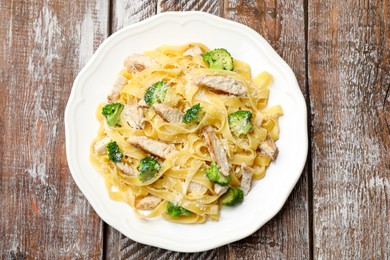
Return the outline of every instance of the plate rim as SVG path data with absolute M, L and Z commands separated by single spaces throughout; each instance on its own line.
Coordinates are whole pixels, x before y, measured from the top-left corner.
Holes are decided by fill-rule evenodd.
M 66 106 L 64 118 L 65 124 L 66 152 L 67 162 L 73 179 L 82 193 L 87 199 L 89 203 L 101 219 L 108 224 L 129 238 L 140 243 L 178 252 L 197 252 L 209 250 L 247 237 L 255 232 L 276 215 L 283 207 L 302 174 L 305 166 L 308 152 L 307 113 L 306 102 L 297 82 L 295 75 L 290 67 L 261 35 L 252 29 L 240 23 L 207 13 L 199 11 L 186 11 L 184 12 L 165 12 L 158 14 L 136 23 L 122 28 L 105 39 L 86 64 L 78 74 L 73 84 L 71 92 Z M 278 65 L 277 67 L 283 66 L 283 72 L 288 74 L 288 78 L 294 79 L 291 83 L 292 93 L 299 104 L 299 112 L 305 120 L 299 123 L 304 131 L 305 140 L 302 140 L 303 150 L 301 159 L 298 163 L 300 172 L 289 186 L 289 190 L 284 191 L 281 201 L 276 207 L 278 209 L 266 215 L 268 216 L 257 225 L 253 225 L 239 235 L 224 238 L 217 242 L 207 244 L 186 246 L 180 245 L 176 243 L 172 243 L 168 240 L 164 240 L 159 239 L 153 240 L 149 240 L 141 234 L 129 234 L 123 226 L 118 226 L 118 222 L 114 223 L 98 205 L 98 204 L 92 196 L 86 189 L 76 173 L 77 172 L 73 164 L 70 152 L 71 148 L 70 138 L 71 132 L 70 126 L 72 109 L 76 103 L 76 92 L 81 91 L 80 83 L 93 73 L 94 68 L 98 66 L 97 59 L 104 54 L 107 46 L 119 40 L 120 35 L 133 30 L 166 18 L 176 18 L 180 19 L 184 16 L 187 22 L 192 17 L 199 17 L 203 19 L 205 23 L 211 21 L 220 23 L 220 26 L 228 26 L 237 27 L 243 31 L 243 35 L 260 41 L 259 45 L 263 45 L 269 52 L 268 55 L 272 57 Z

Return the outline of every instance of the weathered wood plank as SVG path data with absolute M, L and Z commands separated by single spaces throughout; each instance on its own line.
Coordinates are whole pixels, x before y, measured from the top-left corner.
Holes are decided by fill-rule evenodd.
M 140 1 L 134 0 L 126 0 L 122 1 L 118 0 L 112 0 L 112 15 L 111 20 L 112 18 L 111 32 L 113 33 L 120 29 L 124 27 L 135 23 L 143 20 L 157 13 L 157 8 L 156 1 L 150 0 L 144 0 Z
M 222 6 L 223 2 L 222 1 L 200 0 L 202 1 L 196 0 L 183 1 L 165 0 L 158 0 L 157 9 L 158 13 L 162 12 L 171 11 L 201 11 L 210 13 L 215 15 L 219 15 L 222 16 L 223 12 L 223 10 Z
M 316 1 L 308 0 L 308 67 L 313 125 L 312 132 L 312 157 L 314 205 L 314 258 L 323 259 L 390 259 L 390 149 L 389 126 L 386 120 L 386 107 L 390 105 L 386 98 L 390 85 L 390 73 L 389 1 Z
M 113 21 L 118 21 L 113 23 L 112 32 L 116 31 L 124 26 L 129 25 L 142 20 L 159 12 L 172 11 L 180 11 L 199 10 L 219 15 L 221 9 L 219 1 L 172 1 L 164 0 L 158 2 L 156 6 L 156 1 L 140 1 L 136 3 L 133 1 L 128 1 L 124 3 L 120 1 L 114 1 L 113 16 Z M 106 246 L 105 259 L 112 259 L 184 259 L 212 259 L 217 258 L 222 259 L 227 258 L 225 248 L 222 248 L 195 254 L 184 254 L 170 251 L 140 244 L 129 239 L 107 225 L 106 240 Z
M 244 24 L 259 32 L 275 49 L 279 54 L 292 68 L 297 78 L 302 91 L 307 96 L 305 84 L 306 84 L 305 63 L 305 41 L 304 0 L 286 0 L 280 1 L 270 0 L 256 1 L 226 0 L 224 6 L 224 13 L 226 18 L 234 20 Z M 306 168 L 301 178 L 281 212 L 272 220 L 251 236 L 241 241 L 229 245 L 229 254 L 233 259 L 237 258 L 266 259 L 309 259 L 310 253 L 308 193 L 308 171 Z
M 138 243 L 128 238 L 122 234 L 110 227 L 107 231 L 107 248 L 107 254 L 104 255 L 106 259 L 174 259 L 176 260 L 181 259 L 191 259 L 195 260 L 202 259 L 202 260 L 209 259 L 228 259 L 225 248 L 223 247 L 216 249 L 208 251 L 197 253 L 180 253 L 167 250 L 159 248 L 149 246 Z
M 135 0 L 128 0 L 124 1 L 118 0 L 112 0 L 112 17 L 111 32 L 113 33 L 126 26 L 136 23 L 156 14 L 157 12 L 157 2 L 150 0 L 137 1 Z M 150 252 L 154 251 L 155 248 L 142 245 L 131 240 L 126 237 L 113 228 L 106 224 L 105 229 L 105 246 L 104 259 L 122 259 L 126 258 L 135 259 L 142 259 L 142 257 L 150 256 Z M 151 259 L 157 258 L 155 257 Z
M 68 170 L 65 153 L 63 114 L 65 107 L 75 76 L 107 34 L 108 5 L 106 1 L 98 1 L 94 3 L 87 1 L 70 2 L 58 1 L 0 1 L 0 88 L 1 93 L 0 140 L 1 161 L 0 168 L 0 259 L 47 259 L 70 258 L 96 259 L 101 258 L 103 240 L 101 220 L 94 212 L 76 186 Z

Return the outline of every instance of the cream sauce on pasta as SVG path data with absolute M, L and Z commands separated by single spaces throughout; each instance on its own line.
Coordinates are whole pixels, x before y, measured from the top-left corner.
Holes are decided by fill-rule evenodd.
M 201 55 L 183 56 L 184 52 L 191 46 L 199 46 L 204 53 L 209 50 L 205 45 L 198 43 L 192 43 L 181 46 L 162 46 L 154 50 L 146 51 L 146 55 L 153 58 L 158 65 L 139 71 L 131 71 L 124 69 L 119 73 L 128 79 L 116 101 L 125 104 L 137 104 L 143 97 L 147 89 L 157 82 L 162 81 L 169 85 L 164 103 L 179 110 L 184 114 L 187 109 L 199 103 L 206 114 L 198 124 L 170 123 L 165 121 L 151 108 L 142 108 L 145 118 L 145 129 L 135 129 L 124 123 L 119 127 L 108 127 L 101 109 L 107 103 L 101 103 L 96 110 L 96 117 L 101 122 L 96 138 L 91 142 L 90 159 L 93 165 L 104 177 L 108 193 L 111 199 L 128 203 L 134 210 L 135 214 L 141 218 L 150 218 L 161 216 L 170 221 L 185 223 L 202 223 L 207 219 L 218 220 L 221 207 L 218 202 L 220 197 L 213 191 L 213 185 L 204 173 L 212 161 L 201 131 L 207 126 L 212 126 L 216 134 L 223 144 L 230 164 L 230 185 L 239 187 L 241 178 L 240 166 L 243 162 L 254 169 L 253 180 L 259 180 L 264 176 L 271 159 L 260 152 L 259 145 L 269 136 L 274 140 L 278 139 L 279 132 L 278 117 L 283 114 L 280 105 L 266 108 L 272 77 L 269 73 L 263 72 L 252 78 L 250 65 L 234 58 L 234 71 L 216 70 L 210 69 L 208 63 L 204 62 Z M 135 175 L 130 175 L 123 172 L 104 154 L 95 153 L 93 144 L 107 136 L 117 143 L 124 156 L 122 161 L 131 166 L 137 173 L 140 160 L 150 155 L 126 141 L 131 136 L 143 136 L 169 144 L 173 144 L 178 152 L 165 159 L 158 159 L 162 166 L 158 173 L 149 181 L 143 182 Z M 191 83 L 193 78 L 202 75 L 212 75 L 227 76 L 245 83 L 248 94 L 242 97 L 214 93 L 207 89 L 199 87 Z M 252 123 L 253 129 L 250 133 L 238 138 L 231 133 L 227 119 L 229 114 L 239 110 L 250 110 L 253 115 Z M 137 201 L 150 194 L 162 200 L 152 211 L 139 211 L 136 206 Z M 187 217 L 171 218 L 165 212 L 169 200 L 194 213 Z M 196 183 L 207 187 L 199 192 L 188 192 L 189 183 Z

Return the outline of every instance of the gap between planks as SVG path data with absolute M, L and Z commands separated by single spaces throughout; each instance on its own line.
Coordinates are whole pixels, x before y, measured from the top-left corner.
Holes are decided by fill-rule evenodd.
M 311 151 L 312 149 L 311 140 L 311 119 L 312 121 L 311 112 L 311 107 L 310 88 L 308 66 L 309 66 L 308 49 L 308 0 L 304 0 L 303 4 L 304 20 L 304 27 L 305 33 L 304 31 L 305 47 L 305 83 L 306 95 L 307 119 L 308 145 L 308 153 L 306 162 L 308 174 L 308 216 L 309 248 L 309 259 L 313 259 L 314 254 L 314 243 L 313 239 L 314 235 L 313 234 L 314 230 L 313 221 L 313 179 Z
M 109 245 L 108 246 L 107 232 L 110 227 L 109 225 L 102 220 L 102 234 L 103 238 L 102 251 L 102 255 L 101 253 L 102 260 L 108 258 L 107 254 L 108 250 L 107 249 Z M 107 34 L 107 38 L 111 36 L 112 32 L 113 22 L 113 0 L 109 0 L 108 9 Z

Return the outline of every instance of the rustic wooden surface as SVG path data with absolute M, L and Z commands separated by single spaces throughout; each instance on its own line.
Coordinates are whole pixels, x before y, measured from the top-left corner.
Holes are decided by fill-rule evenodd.
M 63 114 L 73 80 L 94 51 L 107 36 L 108 2 L 102 1 L 93 3 L 86 1 L 78 1 L 77 8 L 69 2 L 59 1 L 54 2 L 24 1 L 1 1 L 0 8 L 0 74 L 1 139 L 0 144 L 1 157 L 0 170 L 1 175 L 0 186 L 0 258 L 7 259 L 32 258 L 36 259 L 79 258 L 100 258 L 102 254 L 103 236 L 102 222 L 90 206 L 76 186 L 68 170 L 65 153 Z
M 312 129 L 312 155 L 313 197 L 314 257 L 364 259 L 390 259 L 390 163 L 389 112 L 389 108 L 390 68 L 389 1 L 358 1 L 309 1 L 308 10 L 308 71 Z
M 55 259 L 59 258 L 106 259 L 239 259 L 390 259 L 390 107 L 390 25 L 389 0 L 376 1 L 264 0 L 175 1 L 171 0 L 148 1 L 121 0 L 44 1 L 0 0 L 0 107 L 4 110 L 0 114 L 0 207 L 0 259 Z M 125 237 L 101 221 L 73 182 L 67 166 L 65 155 L 63 115 L 73 80 L 102 41 L 112 33 L 125 26 L 142 20 L 160 11 L 201 10 L 246 24 L 262 34 L 293 69 L 308 105 L 310 145 L 308 161 L 301 178 L 286 204 L 278 215 L 253 235 L 235 243 L 202 253 L 190 254 L 178 253 L 139 244 Z

